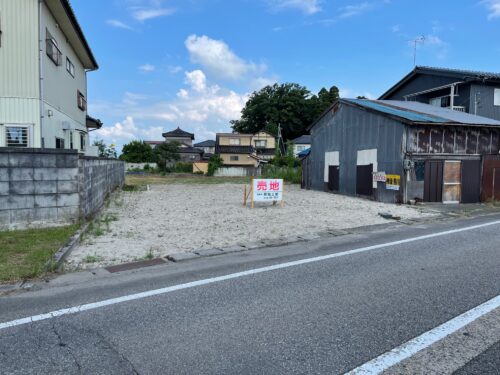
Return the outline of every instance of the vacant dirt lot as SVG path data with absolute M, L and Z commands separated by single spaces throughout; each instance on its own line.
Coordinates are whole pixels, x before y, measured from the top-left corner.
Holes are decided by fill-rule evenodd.
M 384 204 L 365 200 L 313 191 L 302 190 L 296 185 L 285 185 L 285 207 L 257 204 L 255 209 L 246 208 L 242 205 L 244 185 L 238 184 L 169 184 L 151 186 L 150 190 L 139 192 L 120 192 L 113 197 L 110 205 L 93 226 L 81 245 L 69 256 L 68 265 L 72 268 L 83 268 L 114 264 L 192 250 L 207 249 L 287 236 L 315 233 L 332 229 L 341 229 L 387 222 L 377 214 L 387 212 L 406 218 L 414 218 L 429 215 L 411 207 Z

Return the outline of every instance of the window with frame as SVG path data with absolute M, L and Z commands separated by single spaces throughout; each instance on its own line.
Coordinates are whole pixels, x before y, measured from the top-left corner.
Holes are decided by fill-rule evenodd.
M 5 128 L 6 134 L 5 132 L 6 138 L 6 147 L 29 147 L 30 138 L 29 129 L 28 127 L 16 126 L 6 126 Z
M 496 106 L 500 106 L 500 88 L 495 88 L 494 91 L 494 105 Z
M 255 147 L 258 148 L 266 148 L 267 144 L 267 140 L 255 140 Z
M 56 149 L 64 149 L 65 143 L 63 138 L 60 138 L 56 137 Z
M 47 28 L 46 31 L 46 53 L 47 55 L 56 66 L 60 66 L 62 62 L 62 52 L 59 50 L 57 41 L 51 34 Z
M 230 161 L 237 161 L 239 160 L 239 156 L 235 155 L 231 155 L 230 157 Z
M 296 148 L 297 152 L 300 152 L 306 149 L 306 146 L 304 145 L 297 145 Z
M 83 111 L 85 111 L 87 108 L 87 104 L 85 98 L 85 97 L 79 90 L 77 93 L 77 104 L 79 109 Z
M 75 67 L 74 65 L 69 58 L 66 58 L 66 69 L 69 74 L 74 78 L 75 76 Z
M 240 139 L 238 138 L 230 138 L 229 143 L 231 145 L 240 145 Z
M 73 136 L 73 132 L 71 132 L 69 133 L 70 149 L 73 149 L 74 147 Z
M 85 151 L 86 147 L 86 138 L 84 133 L 80 133 L 80 150 Z

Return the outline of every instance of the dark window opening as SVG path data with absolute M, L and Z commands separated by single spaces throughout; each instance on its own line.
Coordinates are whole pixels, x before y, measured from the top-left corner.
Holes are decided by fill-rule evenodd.
M 237 156 L 231 155 L 230 157 L 230 161 L 237 161 L 239 160 L 239 156 Z
M 79 90 L 77 93 L 77 104 L 79 109 L 83 111 L 85 111 L 87 108 L 87 104 L 85 98 L 85 97 Z
M 57 138 L 56 136 L 56 149 L 64 149 L 65 147 L 64 143 L 65 143 L 63 138 Z
M 425 177 L 425 161 L 415 161 L 415 167 L 414 165 L 415 175 L 415 181 L 424 181 Z
M 62 52 L 59 50 L 57 41 L 55 39 L 47 29 L 46 32 L 46 53 L 47 55 L 56 66 L 60 66 L 62 62 Z

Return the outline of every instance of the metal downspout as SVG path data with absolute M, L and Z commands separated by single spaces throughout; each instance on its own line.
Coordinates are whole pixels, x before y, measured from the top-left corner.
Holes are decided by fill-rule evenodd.
M 45 0 L 39 0 L 38 8 L 39 40 L 39 83 L 40 105 L 40 147 L 45 149 L 44 130 L 44 124 L 45 120 L 44 111 L 44 85 L 43 54 L 43 41 L 42 37 L 43 33 L 42 26 L 42 5 Z

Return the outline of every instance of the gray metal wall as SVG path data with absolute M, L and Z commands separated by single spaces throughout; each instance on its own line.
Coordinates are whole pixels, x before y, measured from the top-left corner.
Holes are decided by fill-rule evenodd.
M 473 84 L 471 86 L 470 95 L 471 109 L 470 113 L 474 113 L 474 102 L 477 92 L 479 100 L 479 104 L 477 108 L 477 115 L 495 119 L 500 121 L 500 106 L 494 106 L 494 88 L 500 88 L 500 84 L 495 86 L 491 85 L 485 85 Z
M 354 195 L 356 190 L 357 150 L 377 149 L 378 171 L 383 171 L 387 174 L 401 174 L 401 181 L 403 185 L 403 149 L 405 142 L 405 125 L 399 122 L 372 112 L 350 106 L 341 102 L 335 115 L 331 110 L 311 129 L 312 146 L 307 165 L 307 187 L 317 190 L 325 190 L 324 175 L 325 152 L 332 151 L 339 151 L 340 177 L 340 192 L 345 194 Z M 403 186 L 399 192 L 385 189 L 385 183 L 378 183 L 378 187 L 374 193 L 377 200 L 388 202 L 397 202 L 402 200 Z
M 404 95 L 406 95 L 449 84 L 459 81 L 455 78 L 451 77 L 447 77 L 428 75 L 418 75 L 405 84 L 392 94 L 388 97 L 384 97 L 383 99 L 390 100 L 404 100 Z

